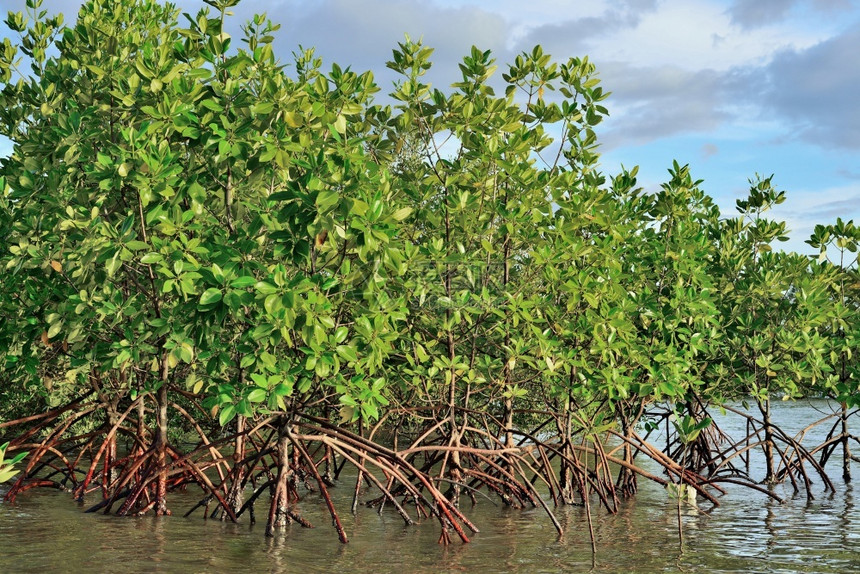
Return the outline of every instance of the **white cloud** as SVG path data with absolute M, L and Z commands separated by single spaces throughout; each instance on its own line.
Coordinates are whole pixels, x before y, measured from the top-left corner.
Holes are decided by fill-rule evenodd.
M 280 55 L 287 62 L 291 61 L 290 53 L 300 44 L 307 48 L 314 47 L 325 60 L 324 69 L 334 62 L 342 66 L 351 66 L 355 71 L 373 70 L 382 89 L 387 92 L 396 76 L 384 67 L 391 58 L 392 52 L 407 34 L 414 40 L 422 39 L 424 44 L 434 49 L 432 70 L 427 76 L 432 84 L 446 86 L 460 77 L 457 65 L 474 44 L 482 49 L 491 49 L 496 54 L 504 54 L 510 27 L 507 21 L 495 11 L 469 5 L 448 7 L 408 0 L 325 0 L 313 4 L 313 8 L 286 19 L 280 37 Z M 278 21 L 277 14 L 270 14 L 274 21 Z
M 702 69 L 727 70 L 734 67 L 766 63 L 775 50 L 786 47 L 803 48 L 822 40 L 822 33 L 788 23 L 750 33 L 733 26 L 723 3 L 703 0 L 691 0 L 683 2 L 661 2 L 656 11 L 646 13 L 635 29 L 614 34 L 601 35 L 592 43 L 590 53 L 597 60 L 611 60 L 622 61 L 632 66 L 650 66 L 673 65 L 694 70 Z
M 635 67 L 619 61 L 598 66 L 604 87 L 613 93 L 610 106 L 611 115 L 602 131 L 605 145 L 609 148 L 634 143 L 638 144 L 681 133 L 712 132 L 737 115 L 728 106 L 744 83 L 743 75 L 737 71 L 721 72 L 706 69 L 694 71 L 670 65 L 650 67 Z
M 785 19 L 797 0 L 736 0 L 728 11 L 733 23 L 745 28 L 754 28 L 778 22 Z
M 860 109 L 857 105 L 857 95 L 860 90 L 860 69 L 856 64 L 860 48 L 860 21 L 843 33 L 820 43 L 806 50 L 788 50 L 777 54 L 767 69 L 769 83 L 765 101 L 773 111 L 790 121 L 788 131 L 796 135 L 826 147 L 860 148 Z
M 784 249 L 813 254 L 814 249 L 804 243 L 811 235 L 816 224 L 826 225 L 834 223 L 838 217 L 847 220 L 853 219 L 860 222 L 860 182 L 841 186 L 822 189 L 791 191 L 786 202 L 774 208 L 767 217 L 786 221 L 789 231 L 790 240 L 780 246 Z

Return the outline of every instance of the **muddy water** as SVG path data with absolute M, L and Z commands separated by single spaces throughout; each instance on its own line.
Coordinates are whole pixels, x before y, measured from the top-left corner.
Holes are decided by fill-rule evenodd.
M 584 512 L 579 508 L 562 509 L 557 512 L 568 533 L 559 540 L 551 523 L 540 510 L 515 511 L 495 506 L 483 497 L 467 514 L 481 530 L 468 545 L 438 546 L 438 525 L 432 522 L 407 528 L 395 512 L 361 509 L 355 518 L 348 511 L 352 491 L 348 482 L 333 491 L 351 542 L 341 546 L 320 501 L 312 496 L 301 503 L 300 512 L 316 526 L 312 530 L 293 525 L 269 540 L 263 536 L 264 525 L 232 524 L 203 520 L 199 512 L 188 519 L 180 517 L 201 498 L 199 491 L 171 495 L 170 504 L 177 516 L 125 518 L 83 513 L 67 494 L 37 490 L 26 493 L 14 504 L 0 504 L 0 573 L 34 572 L 345 572 L 550 572 L 573 571 L 626 572 L 857 572 L 860 568 L 860 466 L 854 468 L 858 490 L 844 483 L 834 460 L 829 468 L 838 492 L 825 494 L 819 480 L 812 489 L 816 499 L 808 502 L 805 495 L 793 496 L 790 487 L 777 487 L 776 492 L 788 500 L 781 505 L 761 494 L 731 484 L 719 507 L 707 513 L 687 510 L 683 513 L 684 545 L 679 546 L 676 507 L 659 486 L 642 482 L 639 496 L 625 503 L 617 515 L 595 512 L 598 553 L 593 564 Z M 830 408 L 822 401 L 775 404 L 775 421 L 795 432 Z M 719 420 L 728 433 L 740 437 L 742 424 L 730 416 Z M 804 444 L 811 444 L 828 429 L 823 427 L 808 434 Z M 753 473 L 763 474 L 760 461 L 753 459 Z

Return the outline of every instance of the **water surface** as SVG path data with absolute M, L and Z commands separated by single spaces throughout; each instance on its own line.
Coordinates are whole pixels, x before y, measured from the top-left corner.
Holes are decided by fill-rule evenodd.
M 496 506 L 480 496 L 476 508 L 464 507 L 470 519 L 482 530 L 467 544 L 438 545 L 439 525 L 431 520 L 408 528 L 395 512 L 360 508 L 356 517 L 349 514 L 352 486 L 347 479 L 332 493 L 351 542 L 341 545 L 320 499 L 312 494 L 300 504 L 300 513 L 316 526 L 309 530 L 293 524 L 271 538 L 263 537 L 265 524 L 234 524 L 203 520 L 200 511 L 186 519 L 181 516 L 203 496 L 197 488 L 171 495 L 168 503 L 177 516 L 125 518 L 85 513 L 66 493 L 36 489 L 23 494 L 15 504 L 0 504 L 0 573 L 85 572 L 346 572 L 541 572 L 584 571 L 609 572 L 860 572 L 860 554 L 854 550 L 860 539 L 860 511 L 855 503 L 854 487 L 841 481 L 840 456 L 833 455 L 829 468 L 837 492 L 825 493 L 819 479 L 813 487 L 814 500 L 809 501 L 804 493 L 794 495 L 789 485 L 775 487 L 778 494 L 787 500 L 783 505 L 760 493 L 731 484 L 719 507 L 709 512 L 710 504 L 702 504 L 703 513 L 688 508 L 683 514 L 684 545 L 679 545 L 676 505 L 658 485 L 642 481 L 636 499 L 624 501 L 618 515 L 595 510 L 594 518 L 598 549 L 594 566 L 584 511 L 577 507 L 556 510 L 567 533 L 559 540 L 554 528 L 541 509 L 518 511 Z M 776 403 L 773 417 L 788 430 L 795 432 L 830 410 L 825 402 Z M 735 417 L 718 417 L 725 430 L 740 439 L 742 423 Z M 803 444 L 813 445 L 830 427 L 826 425 L 809 433 Z M 761 460 L 753 459 L 753 474 L 763 474 Z M 860 481 L 860 466 L 854 466 L 855 479 Z M 266 505 L 258 503 L 258 518 Z

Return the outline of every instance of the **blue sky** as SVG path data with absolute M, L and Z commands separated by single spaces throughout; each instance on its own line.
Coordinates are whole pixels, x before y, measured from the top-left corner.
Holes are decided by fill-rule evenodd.
M 705 180 L 704 189 L 717 200 L 724 214 L 734 214 L 734 200 L 746 194 L 749 177 L 774 174 L 774 182 L 789 198 L 772 216 L 788 221 L 792 239 L 786 247 L 809 252 L 803 241 L 816 223 L 829 223 L 838 218 L 860 220 L 860 0 L 493 0 L 244 0 L 234 11 L 233 29 L 256 12 L 265 12 L 282 26 L 275 44 L 285 62 L 298 45 L 313 46 L 326 61 L 374 71 L 383 90 L 394 80 L 384 65 L 405 33 L 436 49 L 430 80 L 441 87 L 457 80 L 457 63 L 473 44 L 493 51 L 500 65 L 538 43 L 559 60 L 586 55 L 596 64 L 605 89 L 614 92 L 607 102 L 611 116 L 600 128 L 603 170 L 613 174 L 621 166 L 640 165 L 640 183 L 649 188 L 660 186 L 673 159 L 691 164 L 694 176 Z M 68 22 L 79 3 L 71 0 L 45 0 L 48 11 L 64 10 Z M 177 1 L 183 11 L 195 12 L 203 4 L 198 0 Z M 23 11 L 24 0 L 2 0 L 1 8 Z M 0 142 L 0 154 L 10 153 L 8 143 Z

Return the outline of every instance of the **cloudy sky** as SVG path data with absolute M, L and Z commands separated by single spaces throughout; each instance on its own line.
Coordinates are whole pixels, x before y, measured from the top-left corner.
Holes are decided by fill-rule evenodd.
M 405 33 L 435 48 L 430 80 L 439 87 L 457 80 L 457 62 L 473 45 L 492 50 L 501 65 L 538 43 L 559 60 L 586 55 L 596 63 L 603 84 L 612 94 L 607 102 L 611 117 L 600 128 L 603 170 L 613 174 L 621 166 L 640 165 L 640 182 L 651 189 L 660 185 L 673 159 L 691 164 L 694 176 L 705 180 L 704 187 L 717 200 L 725 214 L 734 213 L 734 201 L 747 193 L 749 177 L 774 174 L 775 185 L 787 192 L 788 200 L 774 214 L 788 222 L 793 233 L 789 248 L 809 251 L 803 243 L 815 223 L 831 223 L 838 217 L 860 220 L 860 0 L 244 0 L 235 10 L 234 27 L 254 13 L 265 12 L 282 26 L 275 45 L 285 61 L 298 45 L 315 47 L 325 61 L 374 71 L 383 90 L 394 80 L 384 64 Z M 45 0 L 49 10 L 74 11 L 74 0 Z M 194 13 L 203 3 L 199 0 L 178 0 L 181 9 Z M 22 11 L 25 0 L 0 0 L 0 7 Z M 0 141 L 0 153 L 8 153 L 9 145 Z

